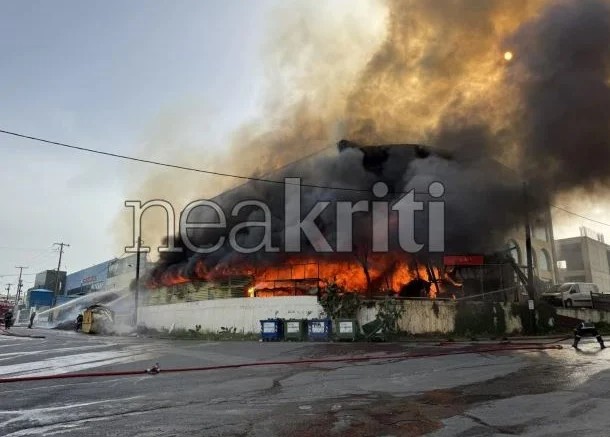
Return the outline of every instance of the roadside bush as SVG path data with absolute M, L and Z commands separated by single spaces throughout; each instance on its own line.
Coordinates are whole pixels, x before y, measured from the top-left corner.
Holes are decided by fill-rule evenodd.
M 390 296 L 377 304 L 377 318 L 381 321 L 383 330 L 387 338 L 395 337 L 399 332 L 398 322 L 404 315 L 404 308 L 403 304 Z
M 362 305 L 362 301 L 358 293 L 349 292 L 343 287 L 331 281 L 326 288 L 326 293 L 320 298 L 320 303 L 328 317 L 333 320 L 344 318 L 356 318 L 358 311 Z

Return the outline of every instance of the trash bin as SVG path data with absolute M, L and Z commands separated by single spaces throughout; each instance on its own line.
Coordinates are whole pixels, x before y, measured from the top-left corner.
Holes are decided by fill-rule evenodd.
M 282 319 L 268 319 L 266 320 L 261 320 L 261 339 L 264 341 L 281 341 L 283 338 L 283 330 L 284 324 Z
M 330 319 L 313 319 L 307 321 L 308 333 L 308 337 L 310 341 L 328 341 L 331 339 L 332 331 L 332 325 Z
M 307 335 L 307 320 L 301 319 L 291 319 L 284 322 L 284 339 L 288 341 L 304 341 Z
M 359 327 L 357 320 L 353 319 L 337 319 L 334 325 L 335 327 L 335 335 L 338 340 L 347 341 L 355 341 L 358 337 L 360 332 Z
M 383 324 L 380 319 L 376 319 L 368 323 L 362 325 L 362 330 L 364 334 L 366 340 L 371 341 L 385 341 L 385 336 L 383 330 Z

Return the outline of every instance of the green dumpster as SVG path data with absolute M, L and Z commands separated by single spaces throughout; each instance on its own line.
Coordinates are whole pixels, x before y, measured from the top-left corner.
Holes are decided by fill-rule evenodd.
M 359 327 L 357 320 L 353 319 L 338 319 L 335 323 L 335 334 L 338 340 L 349 341 L 355 341 L 358 337 L 360 332 Z
M 285 320 L 284 329 L 284 339 L 287 341 L 304 341 L 307 335 L 307 320 L 295 319 Z

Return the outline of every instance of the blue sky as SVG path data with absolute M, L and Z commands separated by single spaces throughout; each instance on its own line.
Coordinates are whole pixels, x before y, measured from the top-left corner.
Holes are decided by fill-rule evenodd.
M 205 114 L 206 122 L 200 126 L 210 144 L 222 145 L 232 129 L 255 114 L 263 75 L 260 53 L 273 3 L 268 1 L 101 1 L 55 0 L 51 2 L 22 0 L 0 2 L 0 127 L 4 129 L 113 152 L 141 155 L 144 141 L 155 132 L 155 123 L 165 115 L 176 111 Z M 111 237 L 113 221 L 123 204 L 127 191 L 125 175 L 146 171 L 139 165 L 83 154 L 0 135 L 0 176 L 4 205 L 0 220 L 0 275 L 15 272 L 14 265 L 30 265 L 29 273 L 56 266 L 57 254 L 51 251 L 51 243 L 58 241 L 70 243 L 65 255 L 65 267 L 70 271 L 89 266 L 117 255 L 116 241 Z M 14 277 L 3 277 L 0 283 L 16 282 Z M 194 115 L 190 121 L 194 130 L 199 129 Z

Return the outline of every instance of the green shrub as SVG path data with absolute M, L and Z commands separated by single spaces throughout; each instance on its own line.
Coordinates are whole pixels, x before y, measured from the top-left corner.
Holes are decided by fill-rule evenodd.
M 334 320 L 342 318 L 356 318 L 358 311 L 362 305 L 362 301 L 358 293 L 349 292 L 339 285 L 333 282 L 327 284 L 325 296 L 324 294 L 320 300 L 320 303 L 324 310 L 328 318 Z
M 377 318 L 381 321 L 384 334 L 388 338 L 395 337 L 399 332 L 398 322 L 404 316 L 404 307 L 401 302 L 389 297 L 377 303 Z

